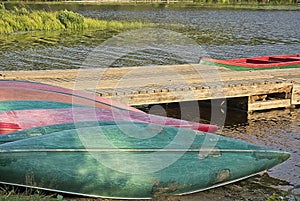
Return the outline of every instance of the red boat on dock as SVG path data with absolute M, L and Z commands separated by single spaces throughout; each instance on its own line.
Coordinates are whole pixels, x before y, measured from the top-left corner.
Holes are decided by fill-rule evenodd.
M 249 70 L 258 70 L 278 68 L 300 68 L 300 54 L 294 54 L 292 55 L 287 55 L 271 56 L 267 56 L 248 58 L 242 58 L 226 60 L 221 60 L 209 58 L 201 58 L 200 63 L 201 64 L 219 66 L 228 68 L 234 70 L 238 71 Z

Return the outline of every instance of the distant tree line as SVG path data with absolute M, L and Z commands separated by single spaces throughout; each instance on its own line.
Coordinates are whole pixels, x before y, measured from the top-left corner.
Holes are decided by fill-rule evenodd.
M 246 4 L 259 3 L 276 4 L 295 4 L 300 3 L 300 0 L 194 0 L 195 2 L 208 3 L 212 3 L 229 4 L 236 4 L 240 3 L 241 4 L 245 3 Z
M 96 2 L 98 1 L 101 2 L 148 2 L 194 2 L 198 3 L 197 2 L 205 4 L 258 4 L 270 4 L 277 5 L 296 4 L 300 4 L 300 0 L 93 0 Z M 60 0 L 23 0 L 28 2 L 32 1 L 47 2 L 64 2 L 68 1 L 71 2 L 76 0 L 65 0 L 67 1 Z M 4 0 L 1 2 L 8 2 L 11 0 Z M 87 0 L 79 0 L 79 1 L 84 2 Z

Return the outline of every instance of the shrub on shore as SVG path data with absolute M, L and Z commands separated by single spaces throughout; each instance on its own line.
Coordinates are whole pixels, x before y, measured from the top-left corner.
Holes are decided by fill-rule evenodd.
M 16 8 L 16 7 L 12 10 L 7 10 L 2 3 L 0 5 L 0 34 L 7 34 L 16 32 L 21 31 L 35 31 L 52 30 L 71 29 L 75 30 L 80 29 L 98 29 L 103 30 L 107 29 L 120 30 L 138 28 L 149 26 L 139 22 L 123 22 L 111 21 L 99 20 L 90 18 L 86 18 L 80 14 L 71 11 L 65 10 L 55 12 L 37 11 L 30 11 L 25 8 Z

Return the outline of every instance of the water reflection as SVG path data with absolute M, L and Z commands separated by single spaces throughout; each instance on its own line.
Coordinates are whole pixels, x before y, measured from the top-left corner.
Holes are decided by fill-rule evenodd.
M 74 32 L 54 31 L 56 32 L 39 32 L 21 33 L 10 35 L 0 35 L 0 70 L 26 70 L 49 69 L 61 69 L 80 68 L 87 54 L 93 49 L 95 45 L 101 43 L 115 34 L 115 32 L 92 31 Z M 100 36 L 102 37 L 95 37 Z

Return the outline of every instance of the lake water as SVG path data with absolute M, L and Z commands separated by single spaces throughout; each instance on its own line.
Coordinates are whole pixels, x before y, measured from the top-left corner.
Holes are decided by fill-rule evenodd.
M 300 11 L 257 11 L 235 10 L 221 10 L 190 8 L 175 8 L 147 6 L 97 6 L 69 4 L 63 7 L 59 5 L 38 5 L 34 4 L 30 7 L 34 9 L 56 10 L 66 8 L 76 11 L 88 17 L 111 20 L 132 21 L 139 21 L 159 24 L 159 28 L 154 28 L 154 33 L 135 32 L 138 41 L 128 41 L 128 35 L 114 31 L 107 32 L 101 31 L 65 32 L 41 32 L 21 33 L 4 36 L 0 36 L 0 70 L 62 69 L 73 68 L 81 68 L 87 57 L 101 47 L 107 48 L 105 52 L 100 52 L 98 56 L 109 57 L 112 61 L 111 66 L 149 65 L 162 64 L 194 63 L 198 62 L 200 57 L 205 56 L 222 59 L 267 55 L 300 54 Z M 300 194 L 300 109 L 277 110 L 254 114 L 248 118 L 241 118 L 240 113 L 228 111 L 224 128 L 220 134 L 273 148 L 291 152 L 292 156 L 287 162 L 274 168 L 268 172 L 272 176 L 290 182 L 298 195 Z M 136 52 L 127 51 L 127 55 L 121 54 L 123 50 L 109 47 L 114 44 L 114 36 L 119 36 L 126 42 L 123 48 L 149 41 L 140 47 L 140 51 Z M 177 114 L 180 109 L 176 107 L 167 112 L 172 116 L 179 117 Z M 170 44 L 171 49 L 163 49 L 162 46 L 151 45 L 155 43 Z M 170 43 L 165 37 L 160 42 L 161 34 L 170 34 L 168 37 L 172 39 Z M 182 41 L 187 42 L 190 46 L 186 47 Z M 189 54 L 182 52 L 182 50 L 189 50 Z M 165 50 L 171 50 L 170 54 Z
M 73 4 L 59 5 L 46 4 L 48 5 L 34 4 L 30 8 L 48 10 L 57 10 L 65 8 L 74 10 L 88 17 L 111 20 L 150 22 L 160 24 L 160 28 L 178 33 L 173 42 L 176 44 L 179 39 L 187 40 L 190 39 L 189 43 L 195 45 L 189 49 L 194 58 L 181 60 L 182 55 L 161 54 L 161 52 L 153 51 L 149 51 L 152 47 L 145 47 L 148 51 L 140 54 L 141 51 L 130 56 L 130 59 L 122 59 L 122 62 L 115 62 L 120 66 L 185 63 L 188 62 L 197 62 L 201 56 L 208 56 L 221 59 L 267 55 L 291 54 L 299 52 L 300 36 L 299 28 L 300 26 L 300 11 L 256 11 L 234 10 L 221 10 L 186 8 L 185 9 L 173 8 L 146 6 L 86 6 Z M 13 69 L 39 69 L 80 68 L 89 53 L 112 37 L 118 34 L 117 32 L 88 31 L 74 33 L 70 32 L 58 32 L 44 33 L 38 32 L 18 34 L 7 36 L 0 36 L 0 70 Z M 180 53 L 180 48 L 173 47 L 173 52 Z M 118 60 L 119 55 L 112 59 Z M 147 33 L 144 33 L 144 38 L 147 38 Z M 12 7 L 12 4 L 8 4 L 7 7 Z

